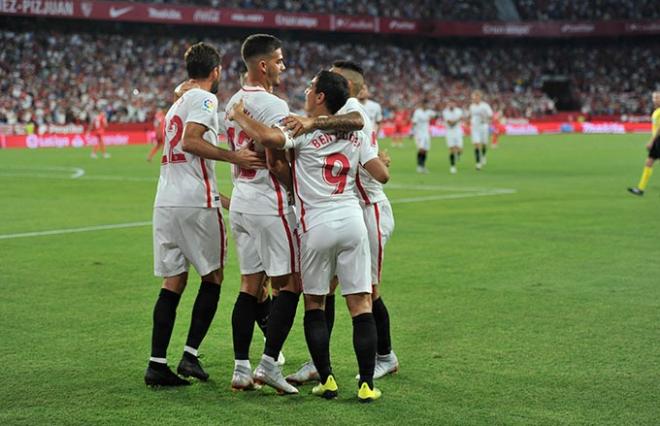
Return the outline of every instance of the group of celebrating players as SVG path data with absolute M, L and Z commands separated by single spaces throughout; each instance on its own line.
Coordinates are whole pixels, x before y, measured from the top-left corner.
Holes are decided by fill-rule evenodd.
M 232 331 L 235 362 L 231 383 L 233 390 L 251 390 L 267 384 L 283 394 L 298 394 L 297 385 L 316 380 L 312 394 L 326 398 L 337 397 L 338 387 L 332 369 L 329 346 L 334 320 L 334 292 L 339 288 L 352 318 L 354 350 L 358 361 L 358 401 L 369 402 L 382 396 L 373 380 L 398 370 L 398 360 L 391 347 L 389 315 L 379 291 L 384 247 L 394 228 L 393 212 L 381 185 L 389 181 L 389 157 L 378 149 L 377 134 L 357 95 L 366 91 L 362 67 L 350 61 L 336 61 L 329 70 L 317 73 L 305 92 L 305 117 L 290 114 L 287 103 L 272 93 L 285 68 L 281 42 L 271 35 L 255 34 L 245 38 L 240 52 L 247 68 L 241 89 L 227 102 L 224 112 L 219 112 L 217 94 L 221 73 L 221 54 L 207 43 L 194 44 L 185 53 L 185 63 L 190 81 L 164 117 L 164 145 L 153 219 L 154 271 L 164 281 L 154 308 L 151 355 L 144 382 L 151 386 L 183 386 L 191 383 L 182 377 L 194 377 L 205 382 L 209 377 L 198 360 L 198 351 L 217 309 L 227 252 L 227 238 L 222 208 L 227 208 L 241 273 L 240 289 L 232 314 Z M 190 263 L 202 278 L 194 304 L 189 332 L 176 375 L 167 365 L 167 351 L 181 294 L 186 287 Z M 304 332 L 311 359 L 299 371 L 284 378 L 282 348 L 294 322 L 300 294 L 304 295 Z M 218 193 L 214 161 L 232 162 L 233 191 L 230 198 Z M 254 372 L 248 359 L 255 323 L 265 332 L 265 349 Z M 218 147 L 218 135 L 226 135 L 230 150 Z M 272 298 L 268 295 L 267 282 L 272 286 Z

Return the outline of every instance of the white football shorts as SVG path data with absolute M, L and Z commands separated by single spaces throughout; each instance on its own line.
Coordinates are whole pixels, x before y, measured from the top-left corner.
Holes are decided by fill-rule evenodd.
M 264 271 L 270 277 L 276 277 L 290 274 L 296 271 L 297 249 L 298 251 L 295 234 L 296 226 L 295 214 L 291 212 L 286 216 L 248 214 L 230 211 L 230 224 L 238 255 L 241 274 L 246 275 Z
M 471 126 L 471 139 L 473 144 L 488 144 L 489 130 L 489 126 Z
M 226 230 L 221 210 L 217 208 L 179 207 L 155 207 L 153 215 L 153 239 L 154 261 L 154 275 L 161 277 L 172 277 L 188 271 L 190 263 L 202 277 L 216 270 L 224 267 L 227 254 L 227 243 Z
M 336 275 L 339 281 L 342 295 L 346 295 L 362 293 L 371 293 L 370 258 L 368 237 L 366 227 L 362 217 L 348 217 L 343 219 L 327 222 L 313 227 L 301 235 L 301 262 L 303 293 L 313 295 L 325 295 L 329 292 L 331 279 Z
M 363 206 L 363 211 L 364 219 L 368 234 L 370 251 L 371 273 L 371 283 L 375 285 L 380 283 L 385 246 L 394 230 L 394 218 L 391 206 L 389 200 L 384 200 L 373 204 Z
M 430 134 L 427 132 L 422 132 L 420 133 L 415 133 L 414 136 L 416 146 L 418 150 L 422 150 L 429 151 L 431 146 L 431 141 Z
M 456 147 L 461 148 L 463 148 L 463 136 L 461 131 L 460 130 L 456 132 L 448 131 L 447 130 L 446 137 L 446 143 L 448 148 Z

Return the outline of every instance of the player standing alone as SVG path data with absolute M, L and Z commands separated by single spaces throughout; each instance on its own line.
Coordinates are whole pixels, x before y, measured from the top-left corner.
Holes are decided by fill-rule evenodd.
M 475 150 L 475 155 L 476 169 L 479 170 L 486 164 L 486 157 L 489 134 L 490 123 L 493 115 L 493 112 L 490 106 L 482 100 L 482 92 L 477 90 L 472 93 L 471 100 L 471 104 L 469 108 L 471 135 L 472 142 Z
M 96 159 L 97 157 L 97 151 L 101 151 L 103 158 L 110 158 L 110 154 L 106 152 L 104 140 L 104 134 L 108 124 L 106 114 L 101 110 L 99 110 L 92 119 L 90 126 L 92 133 L 96 138 L 97 142 L 93 149 L 91 154 L 91 158 Z
M 175 374 L 168 367 L 166 354 L 175 320 L 178 303 L 187 283 L 189 264 L 193 265 L 202 278 L 198 294 L 193 307 L 191 322 L 183 355 L 177 371 L 184 376 L 192 376 L 204 381 L 209 377 L 198 362 L 197 351 L 210 326 L 218 305 L 226 252 L 226 232 L 220 207 L 221 197 L 218 192 L 213 160 L 233 162 L 243 167 L 265 167 L 265 162 L 251 151 L 231 152 L 217 147 L 218 116 L 216 95 L 221 76 L 220 55 L 216 49 L 204 43 L 198 43 L 188 48 L 184 57 L 188 75 L 200 87 L 188 91 L 171 107 L 166 116 L 164 153 L 161 165 L 153 217 L 154 269 L 155 275 L 164 278 L 153 313 L 151 356 L 144 380 L 149 386 L 180 386 L 191 384 Z
M 414 138 L 418 150 L 417 157 L 417 173 L 428 173 L 428 169 L 426 167 L 426 159 L 431 146 L 430 120 L 438 114 L 436 112 L 428 108 L 428 102 L 425 98 L 420 106 L 415 110 L 412 117 L 412 121 L 414 129 Z
M 652 124 L 652 134 L 650 142 L 647 145 L 648 155 L 640 181 L 637 187 L 628 188 L 628 191 L 635 195 L 642 196 L 647 186 L 652 173 L 652 169 L 654 162 L 660 158 L 660 90 L 653 93 L 652 98 L 655 109 L 651 116 Z
M 446 141 L 449 151 L 450 171 L 451 175 L 457 173 L 456 162 L 462 152 L 463 146 L 463 132 L 462 128 L 463 110 L 457 106 L 456 101 L 450 100 L 447 106 L 443 111 L 442 114 L 446 130 Z

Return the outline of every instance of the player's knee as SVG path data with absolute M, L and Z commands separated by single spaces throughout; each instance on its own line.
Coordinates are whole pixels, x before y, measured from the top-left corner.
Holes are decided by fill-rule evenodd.
M 325 296 L 313 295 L 309 294 L 305 294 L 304 299 L 305 311 L 313 310 L 318 309 L 324 310 L 325 306 Z
M 372 312 L 372 299 L 370 293 L 361 293 L 357 294 L 346 295 L 346 301 L 351 317 L 354 317 L 366 313 Z

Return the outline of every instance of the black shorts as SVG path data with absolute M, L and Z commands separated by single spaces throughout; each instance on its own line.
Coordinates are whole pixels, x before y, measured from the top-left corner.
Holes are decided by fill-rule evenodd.
M 649 152 L 649 157 L 655 159 L 660 159 L 660 131 L 653 140 L 651 148 Z

